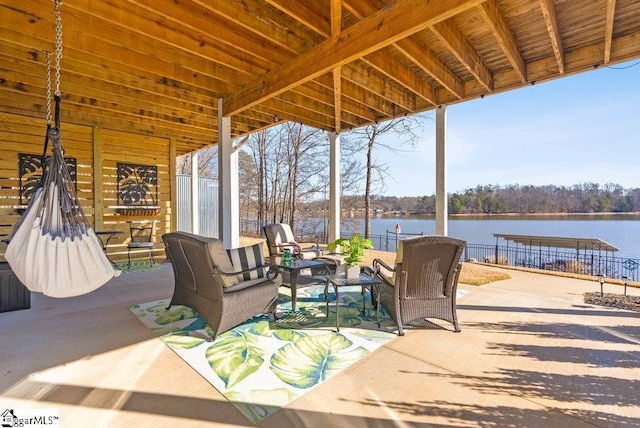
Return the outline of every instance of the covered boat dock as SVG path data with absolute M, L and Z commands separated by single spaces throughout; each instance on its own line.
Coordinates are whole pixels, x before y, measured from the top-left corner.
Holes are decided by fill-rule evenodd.
M 496 241 L 495 260 L 500 262 L 501 258 L 499 254 L 499 239 L 506 240 L 506 256 L 502 255 L 505 264 L 514 264 L 520 266 L 538 268 L 550 270 L 569 271 L 596 275 L 603 273 L 610 277 L 609 260 L 613 257 L 613 253 L 620 250 L 616 247 L 598 238 L 543 236 L 508 234 L 495 233 Z M 516 243 L 515 249 L 509 250 L 509 242 Z M 575 250 L 575 256 L 566 251 L 561 251 L 568 249 Z M 507 263 L 512 256 L 513 263 Z

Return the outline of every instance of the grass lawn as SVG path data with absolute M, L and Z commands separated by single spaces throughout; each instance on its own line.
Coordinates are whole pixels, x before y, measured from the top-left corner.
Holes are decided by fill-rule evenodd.
M 459 281 L 461 283 L 472 285 L 480 285 L 500 280 L 509 279 L 509 275 L 501 270 L 491 268 L 487 266 L 470 263 L 463 263 Z M 367 266 L 371 266 L 373 259 L 378 258 L 393 267 L 395 260 L 395 252 L 389 252 L 374 250 L 365 250 L 365 258 L 360 265 Z

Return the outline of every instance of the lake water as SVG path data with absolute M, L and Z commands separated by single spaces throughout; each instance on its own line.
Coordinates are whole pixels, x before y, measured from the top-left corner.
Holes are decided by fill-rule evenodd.
M 534 219 L 518 217 L 488 218 L 450 218 L 448 224 L 448 236 L 462 239 L 471 244 L 497 244 L 493 233 L 568 237 L 573 238 L 598 238 L 618 248 L 618 252 L 612 254 L 617 257 L 640 259 L 640 215 L 590 216 L 589 215 L 559 217 L 555 216 Z M 410 233 L 430 235 L 435 234 L 435 218 L 403 217 L 380 217 L 372 219 L 372 235 L 384 235 L 388 232 L 390 237 L 394 237 L 396 223 L 400 225 L 402 233 Z M 364 231 L 364 219 L 353 219 L 343 225 L 342 231 L 355 233 Z M 506 245 L 506 241 L 499 239 L 499 245 Z

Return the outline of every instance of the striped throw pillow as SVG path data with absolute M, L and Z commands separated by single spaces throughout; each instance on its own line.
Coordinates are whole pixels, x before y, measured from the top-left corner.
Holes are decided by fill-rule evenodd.
M 255 244 L 250 246 L 227 250 L 235 271 L 239 271 L 259 266 L 264 265 L 264 258 L 262 244 Z M 257 269 L 238 276 L 238 281 L 244 281 L 266 277 L 265 269 Z

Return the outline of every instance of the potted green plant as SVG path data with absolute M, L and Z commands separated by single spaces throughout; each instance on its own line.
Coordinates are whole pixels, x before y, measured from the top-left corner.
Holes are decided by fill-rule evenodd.
M 364 255 L 364 249 L 374 249 L 372 241 L 366 238 L 362 238 L 360 234 L 356 234 L 349 238 L 340 238 L 333 242 L 327 245 L 327 250 L 333 252 L 337 252 L 342 255 L 345 256 L 344 261 L 348 267 L 345 272 L 347 278 L 359 277 L 360 269 L 358 264 Z

